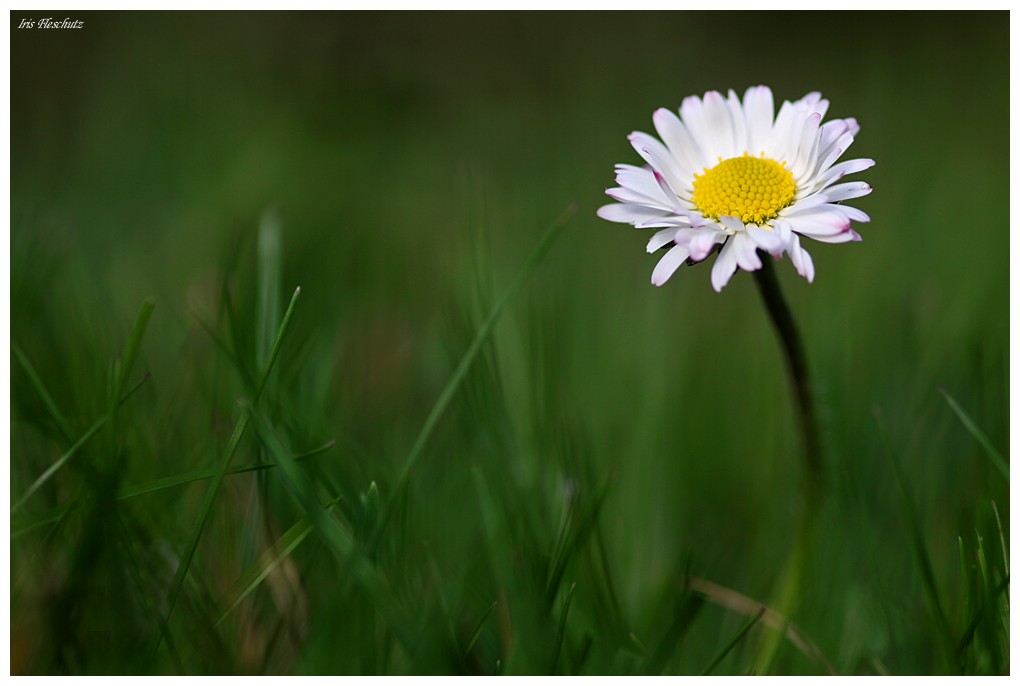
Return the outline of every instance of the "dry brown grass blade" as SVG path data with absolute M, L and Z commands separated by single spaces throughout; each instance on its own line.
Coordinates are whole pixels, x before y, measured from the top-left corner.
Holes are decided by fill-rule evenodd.
M 688 588 L 703 595 L 709 602 L 734 612 L 750 617 L 764 610 L 761 623 L 777 631 L 782 631 L 785 627 L 785 637 L 801 652 L 809 659 L 821 665 L 831 675 L 836 675 L 834 668 L 815 643 L 803 634 L 798 628 L 779 613 L 760 602 L 754 600 L 738 592 L 715 583 L 698 577 L 688 577 L 684 580 Z

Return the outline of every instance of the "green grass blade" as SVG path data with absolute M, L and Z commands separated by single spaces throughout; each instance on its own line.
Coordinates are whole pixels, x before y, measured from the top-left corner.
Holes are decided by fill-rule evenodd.
M 319 532 L 324 541 L 331 550 L 346 561 L 354 551 L 354 542 L 351 534 L 342 530 L 336 520 L 332 518 L 320 503 L 304 473 L 269 427 L 268 423 L 259 415 L 251 405 L 245 404 L 245 410 L 255 429 L 256 433 L 280 469 L 282 483 L 305 511 L 311 522 Z
M 26 374 L 35 391 L 42 401 L 65 441 L 70 443 L 72 434 L 68 423 L 27 357 L 17 345 L 12 345 L 12 349 L 19 363 Z
M 245 388 L 254 388 L 255 382 L 251 374 L 247 368 L 242 365 L 230 346 L 215 330 L 212 325 L 208 324 L 197 311 L 192 310 L 192 315 L 194 319 L 203 330 L 211 339 L 219 352 L 224 355 L 237 372 L 241 378 Z
M 166 617 L 167 626 L 177 601 L 184 581 L 192 562 L 204 529 L 211 514 L 214 503 L 233 456 L 237 449 L 248 425 L 249 413 L 245 411 L 239 419 L 232 434 L 223 457 L 214 474 L 201 507 L 199 515 L 182 555 L 168 594 Z M 281 323 L 259 382 L 253 401 L 257 403 L 279 353 L 300 294 L 300 287 L 294 293 Z M 153 648 L 153 655 L 157 651 L 162 640 L 162 631 L 157 639 Z
M 608 492 L 608 482 L 606 482 L 594 496 L 590 503 L 583 504 L 574 502 L 570 505 L 572 509 L 561 530 L 559 541 L 553 552 L 546 585 L 547 601 L 551 604 L 558 590 L 569 563 L 592 533 L 596 525 Z
M 414 640 L 404 630 L 405 623 L 396 621 L 396 610 L 383 580 L 373 566 L 355 544 L 352 532 L 343 529 L 338 522 L 319 502 L 305 475 L 274 433 L 266 420 L 250 405 L 245 404 L 245 409 L 259 438 L 280 467 L 280 479 L 286 489 L 302 508 L 323 542 L 333 555 L 345 566 L 352 577 L 375 602 L 376 607 L 404 646 L 409 649 L 414 646 Z
M 483 345 L 491 335 L 504 310 L 513 299 L 532 271 L 536 268 L 576 211 L 576 205 L 571 205 L 553 224 L 545 233 L 524 265 L 504 292 L 477 333 L 474 339 L 437 399 L 422 427 L 399 474 L 390 503 L 393 504 L 398 500 L 410 474 L 435 428 Z M 389 516 L 385 515 L 380 528 L 384 528 Z M 392 512 L 391 506 L 386 512 Z
M 155 305 L 151 299 L 144 302 L 131 332 L 124 353 L 115 366 L 115 378 L 109 412 L 94 423 L 61 457 L 33 482 L 19 500 L 11 508 L 11 514 L 16 513 L 27 500 L 70 460 L 93 435 L 109 421 L 119 406 L 146 381 L 148 374 L 126 394 L 123 390 L 129 373 L 135 362 L 145 330 Z M 24 354 L 14 345 L 14 351 L 36 390 L 40 395 L 65 439 L 69 440 L 70 433 L 67 423 Z
M 121 487 L 114 499 L 120 501 L 198 481 L 212 479 L 215 475 L 215 469 L 194 471 L 162 478 L 128 487 Z M 42 526 L 59 520 L 68 510 L 73 509 L 74 504 L 64 506 L 59 510 L 39 520 L 12 532 L 11 537 L 16 537 Z M 273 461 L 232 466 L 227 471 L 227 475 L 231 475 L 271 469 L 277 467 Z M 335 445 L 335 441 L 331 441 L 326 444 L 310 451 L 292 456 L 296 460 L 305 459 L 326 451 Z
M 229 615 L 236 608 L 302 543 L 313 530 L 311 522 L 307 518 L 303 518 L 290 528 L 271 546 L 259 557 L 254 566 L 242 574 L 226 597 L 230 599 L 224 611 L 215 624 L 218 627 Z
M 277 358 L 280 350 L 297 302 L 300 295 L 300 287 L 296 288 L 280 325 L 278 329 L 260 378 L 252 403 L 256 405 L 260 398 L 272 373 Z
M 986 435 L 954 399 L 945 388 L 940 386 L 939 390 L 949 406 L 972 436 L 981 444 L 992 463 L 1008 481 L 1009 477 L 1009 465 L 999 451 L 995 449 Z
M 262 368 L 268 358 L 279 318 L 280 302 L 281 261 L 280 238 L 281 230 L 279 218 L 274 210 L 265 212 L 259 225 L 257 246 L 258 250 L 258 304 L 256 310 L 256 334 L 257 338 L 256 353 L 256 368 Z
M 212 478 L 216 475 L 216 471 L 212 469 L 189 472 L 162 478 L 136 485 L 121 488 L 116 497 L 117 500 L 123 500 L 158 491 Z M 225 474 L 231 475 L 271 469 L 277 466 L 275 462 L 260 462 L 256 463 L 237 465 L 229 467 Z M 335 445 L 335 440 L 306 453 L 294 455 L 292 459 L 299 460 L 304 459 L 326 451 Z
M 981 604 L 957 644 L 957 649 L 958 653 L 962 653 L 967 649 L 974 638 L 977 630 L 984 617 L 986 605 Z M 989 598 L 996 601 L 1000 595 L 1009 588 L 1009 576 L 1007 575 L 990 594 Z
M 576 583 L 572 583 L 565 598 L 558 625 L 556 643 L 555 648 L 551 662 L 550 674 L 555 674 L 561 653 L 563 644 L 565 639 L 567 619 L 576 587 Z
M 758 612 L 745 622 L 728 644 L 724 647 L 702 671 L 700 676 L 708 676 L 739 643 L 750 630 L 753 627 L 761 620 L 766 611 L 766 607 L 762 606 Z
M 442 579 L 434 552 L 430 544 L 426 541 L 424 545 L 426 551 L 435 594 L 446 629 L 451 647 L 455 652 L 458 644 L 457 633 L 454 623 L 450 606 L 443 588 Z
M 685 592 L 683 596 L 677 600 L 673 621 L 661 639 L 656 649 L 645 662 L 643 673 L 649 675 L 661 675 L 674 654 L 683 638 L 691 628 L 706 600 L 702 594 Z
M 486 610 L 474 628 L 462 652 L 462 659 L 466 659 L 470 654 L 482 632 L 486 621 L 492 614 L 498 605 L 498 601 L 494 601 Z
M 136 319 L 123 354 L 116 365 L 116 374 L 111 404 L 115 406 L 120 405 L 119 400 L 123 396 L 126 381 L 136 361 L 145 332 L 156 303 L 151 299 L 147 299 L 143 303 Z
M 60 468 L 64 466 L 91 437 L 108 421 L 108 417 L 104 416 L 95 422 L 76 443 L 34 481 L 22 496 L 11 508 L 11 514 L 16 513 L 26 501 L 46 483 Z
M 953 642 L 948 623 L 939 595 L 933 567 L 924 538 L 923 531 L 906 476 L 889 443 L 880 412 L 876 409 L 874 413 L 886 457 L 892 468 L 900 495 L 900 504 L 908 529 L 910 545 L 914 560 L 921 579 L 925 600 L 934 621 L 936 634 L 942 645 L 943 656 L 947 663 L 955 665 L 955 657 L 953 653 Z
M 1009 565 L 1009 555 L 1006 543 L 999 513 L 996 502 L 992 499 L 991 504 L 995 519 L 997 531 L 1001 548 L 1002 560 L 1005 576 L 1008 577 L 1010 572 Z

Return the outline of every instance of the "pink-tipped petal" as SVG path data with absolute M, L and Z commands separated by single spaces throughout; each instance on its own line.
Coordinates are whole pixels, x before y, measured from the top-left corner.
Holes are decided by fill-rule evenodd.
M 675 228 L 668 228 L 656 232 L 649 241 L 646 247 L 647 253 L 653 253 L 665 246 L 673 242 L 678 230 Z
M 855 242 L 860 240 L 860 235 L 852 229 L 848 228 L 834 235 L 818 235 L 804 234 L 808 237 L 819 242 L 833 244 L 838 244 L 850 242 Z
M 688 257 L 688 252 L 685 246 L 680 245 L 676 245 L 664 254 L 655 267 L 651 279 L 651 283 L 656 286 L 662 286 L 673 274 L 676 270 Z
M 729 241 L 732 243 L 736 261 L 738 266 L 745 271 L 756 271 L 762 268 L 762 263 L 757 251 L 757 245 L 749 235 L 744 231 L 733 236 Z
M 733 248 L 733 241 L 729 240 L 722 248 L 713 265 L 711 276 L 711 282 L 713 287 L 717 292 L 721 292 L 722 288 L 726 285 L 736 270 L 737 264 Z
M 690 259 L 695 262 L 700 262 L 708 256 L 717 244 L 724 242 L 727 238 L 727 234 L 712 228 L 703 228 L 699 229 L 686 230 L 678 232 L 676 241 L 686 243 L 690 252 Z
M 830 202 L 837 202 L 860 197 L 870 194 L 873 188 L 867 183 L 863 182 L 849 182 L 832 186 L 825 190 L 825 194 Z

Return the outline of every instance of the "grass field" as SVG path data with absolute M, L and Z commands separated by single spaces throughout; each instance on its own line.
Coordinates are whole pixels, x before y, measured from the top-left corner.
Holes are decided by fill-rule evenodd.
M 1008 291 L 1009 85 L 1007 13 L 671 13 L 667 14 L 453 13 L 246 14 L 82 13 L 83 30 L 19 30 L 11 13 L 11 668 L 14 673 L 715 674 L 1001 674 L 1009 672 Z M 800 640 L 765 650 L 776 630 L 757 609 L 774 599 L 801 515 L 803 471 L 782 354 L 748 273 L 716 295 L 706 265 L 683 269 L 661 289 L 652 288 L 645 233 L 595 217 L 618 162 L 639 162 L 625 136 L 688 94 L 768 83 L 780 101 L 820 89 L 831 101 L 830 117 L 857 117 L 862 127 L 851 152 L 878 161 L 863 177 L 876 191 L 856 204 L 872 216 L 860 244 L 811 246 L 818 277 L 806 284 L 787 260 L 777 265 L 816 383 L 825 451 L 823 505 L 794 621 Z

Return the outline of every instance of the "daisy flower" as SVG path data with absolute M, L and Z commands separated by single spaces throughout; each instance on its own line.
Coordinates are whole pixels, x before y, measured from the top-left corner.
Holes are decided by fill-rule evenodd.
M 664 107 L 653 114 L 653 122 L 661 140 L 642 132 L 633 132 L 628 140 L 647 164 L 643 167 L 626 164 L 616 165 L 616 186 L 605 193 L 618 202 L 601 207 L 597 215 L 606 220 L 659 229 L 646 245 L 649 254 L 670 245 L 653 271 L 651 282 L 658 287 L 665 283 L 681 264 L 701 262 L 719 247 L 710 278 L 715 291 L 721 291 L 738 268 L 754 272 L 762 267 L 759 249 L 779 258 L 786 252 L 800 275 L 810 282 L 814 277 L 813 259 L 801 244 L 801 236 L 829 244 L 862 240 L 850 223 L 870 221 L 865 212 L 839 203 L 869 194 L 872 187 L 863 181 L 840 183 L 844 176 L 872 167 L 874 160 L 860 159 L 838 162 L 860 128 L 855 119 L 837 119 L 821 123 L 830 103 L 814 92 L 795 102 L 785 101 L 775 115 L 772 91 L 766 86 L 749 87 L 742 102 L 731 89 L 726 97 L 715 91 L 683 99 L 678 115 Z

